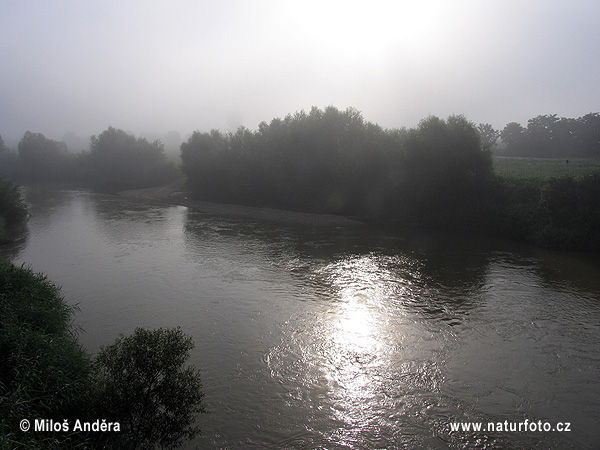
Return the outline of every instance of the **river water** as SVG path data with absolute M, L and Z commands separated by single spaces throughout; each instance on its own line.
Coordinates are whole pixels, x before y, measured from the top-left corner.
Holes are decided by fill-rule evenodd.
M 600 448 L 600 261 L 592 255 L 548 251 L 512 242 L 451 233 L 407 232 L 397 236 L 363 227 L 328 227 L 214 216 L 190 208 L 136 203 L 132 200 L 85 191 L 27 188 L 24 192 L 32 216 L 22 240 L 1 250 L 17 264 L 25 263 L 60 284 L 66 301 L 80 305 L 75 322 L 84 329 L 79 340 L 92 352 L 139 327 L 180 327 L 196 341 L 190 362 L 201 369 L 209 414 L 198 417 L 204 433 L 186 448 L 276 449 L 493 448 Z M 570 432 L 510 431 L 451 431 L 451 423 L 516 424 L 525 422 L 570 423 Z

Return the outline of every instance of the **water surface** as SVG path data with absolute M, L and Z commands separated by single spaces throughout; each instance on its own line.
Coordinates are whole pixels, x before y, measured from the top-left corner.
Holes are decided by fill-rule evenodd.
M 61 285 L 64 297 L 82 309 L 75 319 L 84 331 L 79 340 L 92 352 L 139 327 L 181 327 L 197 343 L 190 362 L 201 368 L 209 413 L 198 418 L 204 433 L 188 448 L 359 449 L 400 448 L 599 448 L 600 388 L 600 266 L 595 256 L 547 251 L 517 243 L 449 233 L 409 232 L 396 236 L 360 227 L 323 227 L 212 216 L 186 207 L 136 204 L 133 200 L 95 194 L 87 191 L 28 188 L 24 191 L 32 214 L 26 235 L 18 244 L 1 249 L 18 264 L 26 263 Z M 520 422 L 525 421 L 571 422 L 571 433 L 450 432 L 450 422 Z

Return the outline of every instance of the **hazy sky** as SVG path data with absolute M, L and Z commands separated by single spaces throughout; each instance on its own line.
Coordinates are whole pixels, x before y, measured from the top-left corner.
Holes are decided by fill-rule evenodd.
M 111 125 L 134 133 L 178 131 L 183 135 L 195 130 L 232 129 L 242 124 L 255 130 L 260 122 L 315 106 L 356 107 L 366 119 L 386 127 L 414 126 L 427 115 L 463 114 L 476 123 L 492 123 L 497 129 L 514 120 L 525 125 L 528 119 L 544 113 L 574 118 L 600 109 L 600 1 L 596 0 L 417 0 L 405 1 L 299 0 L 212 0 L 1 0 L 0 7 L 0 135 L 19 139 L 27 129 L 57 139 L 70 130 L 82 136 L 99 133 Z

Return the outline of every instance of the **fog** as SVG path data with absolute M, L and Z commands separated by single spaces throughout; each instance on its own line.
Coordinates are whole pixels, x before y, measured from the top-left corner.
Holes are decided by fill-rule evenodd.
M 260 122 L 315 106 L 355 107 L 366 119 L 386 127 L 412 127 L 428 115 L 464 114 L 475 123 L 490 123 L 497 128 L 543 114 L 577 117 L 598 110 L 600 62 L 596 54 L 600 44 L 600 4 L 597 0 L 561 2 L 511 0 L 499 2 L 464 1 L 336 1 L 318 0 L 288 1 L 123 1 L 81 2 L 77 0 L 27 2 L 3 0 L 0 16 L 0 134 L 7 143 L 19 139 L 27 129 L 60 140 L 68 133 L 71 140 L 99 133 L 111 125 L 136 134 L 165 135 L 174 129 L 183 137 L 195 130 L 232 130 L 242 125 L 255 130 Z

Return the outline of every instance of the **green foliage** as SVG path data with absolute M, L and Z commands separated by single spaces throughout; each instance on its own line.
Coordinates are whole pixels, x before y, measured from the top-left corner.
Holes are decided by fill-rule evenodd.
M 396 223 L 441 228 L 475 229 L 560 248 L 596 248 L 598 239 L 592 229 L 597 225 L 595 202 L 600 204 L 593 177 L 569 181 L 500 178 L 494 170 L 490 149 L 499 134 L 488 123 L 477 127 L 462 116 L 452 116 L 445 120 L 435 117 L 427 117 L 414 129 L 386 130 L 365 121 L 356 110 L 339 111 L 332 106 L 322 110 L 315 108 L 261 124 L 255 133 L 241 127 L 236 133 L 224 134 L 214 130 L 210 133 L 196 133 L 181 146 L 183 165 L 190 186 L 198 196 L 208 200 L 358 216 L 368 220 L 384 220 Z M 549 139 L 562 143 L 568 136 L 600 142 L 592 131 L 598 115 L 591 114 L 575 121 L 543 116 L 531 120 L 527 129 L 516 123 L 508 124 L 502 132 L 502 139 L 507 148 L 516 148 L 528 139 Z M 534 165 L 546 173 L 560 173 L 555 160 L 537 160 Z M 579 159 L 567 163 L 562 158 L 559 163 L 576 171 L 581 165 Z M 581 168 L 585 174 L 590 168 Z
M 125 448 L 153 448 L 156 443 L 163 448 L 174 448 L 180 445 L 184 439 L 190 439 L 200 432 L 199 427 L 193 425 L 197 414 L 205 411 L 202 403 L 203 395 L 199 372 L 191 367 L 183 367 L 194 342 L 179 329 L 160 329 L 149 331 L 138 327 L 132 336 L 118 338 L 115 343 L 102 349 L 97 356 L 95 382 L 102 394 L 101 401 L 101 411 L 109 418 L 120 422 L 124 428 L 119 439 L 125 438 Z
M 18 145 L 19 157 L 25 172 L 25 176 L 31 180 L 41 181 L 60 180 L 65 176 L 65 170 L 68 165 L 67 161 L 71 158 L 64 143 L 48 139 L 43 134 L 26 131 Z
M 481 134 L 474 125 L 461 116 L 452 116 L 447 120 L 431 117 L 422 121 L 416 129 L 387 131 L 364 120 L 357 110 L 340 111 L 332 106 L 322 110 L 313 107 L 309 113 L 301 112 L 260 124 L 257 132 L 253 133 L 243 128 L 234 134 L 223 134 L 214 130 L 210 133 L 195 133 L 182 147 L 183 169 L 193 190 L 202 198 L 213 201 L 270 206 L 314 212 L 338 213 L 374 219 L 391 219 L 401 222 L 444 227 L 467 226 L 473 227 L 483 208 L 488 208 L 495 182 L 490 152 L 482 147 Z
M 10 443 L 9 448 L 38 448 L 42 447 L 55 448 L 80 442 L 85 436 L 49 433 L 39 436 L 34 433 L 23 433 L 19 431 L 19 421 L 24 418 L 45 418 L 59 420 L 81 418 L 88 403 L 90 360 L 77 341 L 71 320 L 74 308 L 67 305 L 60 294 L 58 287 L 42 275 L 23 267 L 17 267 L 5 261 L 0 261 L 0 415 L 3 419 L 0 429 L 0 443 Z
M 596 171 L 578 179 L 568 175 L 546 179 L 536 179 L 508 178 L 502 179 L 502 195 L 498 198 L 497 207 L 501 214 L 493 227 L 499 234 L 532 242 L 542 246 L 555 248 L 585 250 L 600 250 L 600 171 Z
M 20 193 L 17 185 L 14 184 L 10 181 L 0 177 L 0 215 L 3 216 L 7 223 L 11 224 L 23 220 L 27 215 L 27 210 Z
M 526 128 L 515 122 L 508 123 L 501 133 L 501 138 L 506 147 L 504 153 L 509 156 L 549 157 L 570 158 L 600 158 L 600 113 L 590 113 L 579 118 L 560 118 L 555 114 L 538 116 L 529 120 Z
M 193 346 L 191 338 L 185 336 L 180 329 L 138 330 L 131 336 L 118 338 L 116 343 L 101 350 L 95 362 L 78 343 L 72 321 L 75 308 L 66 304 L 58 287 L 43 275 L 1 260 L 0 265 L 0 418 L 0 448 L 47 449 L 72 448 L 153 448 L 157 445 L 166 448 L 175 447 L 200 431 L 193 424 L 196 414 L 204 411 L 199 371 L 183 365 Z M 72 430 L 76 420 L 93 421 L 109 418 L 122 424 L 122 432 L 88 433 Z M 69 431 L 45 432 L 21 432 L 18 427 L 21 419 L 30 419 L 32 426 L 35 419 L 48 419 L 62 423 L 66 419 L 70 425 Z
M 430 117 L 422 121 L 416 129 L 409 130 L 404 141 L 404 158 L 402 181 L 397 195 L 400 202 L 398 210 L 410 215 L 418 224 L 430 226 L 449 226 L 474 227 L 483 210 L 489 207 L 493 186 L 494 178 L 490 153 L 482 148 L 480 135 L 472 123 L 461 116 L 452 116 L 445 121 L 436 117 Z
M 1 136 L 0 137 L 0 176 L 14 176 L 18 171 L 19 163 L 17 155 L 11 151 L 5 144 Z
M 69 153 L 66 144 L 48 139 L 39 133 L 26 132 L 19 143 L 19 166 L 11 163 L 10 173 L 22 177 L 29 181 L 60 182 L 87 184 L 104 191 L 114 191 L 155 186 L 172 180 L 179 175 L 178 169 L 165 157 L 163 145 L 158 141 L 150 143 L 145 139 L 135 137 L 115 128 L 110 127 L 98 136 L 92 136 L 90 152 L 75 154 Z M 10 152 L 4 157 L 4 152 L 0 152 L 0 162 L 5 158 L 10 164 Z
M 495 146 L 497 141 L 500 136 L 500 131 L 494 129 L 491 124 L 485 123 L 487 124 L 479 124 L 477 127 L 478 132 L 479 132 L 483 149 L 489 151 Z
M 383 154 L 393 147 L 394 137 L 375 125 L 364 121 L 359 112 L 353 109 L 340 111 L 332 106 L 322 110 L 313 107 L 308 113 L 302 111 L 281 119 L 273 119 L 270 123 L 262 122 L 255 133 L 241 127 L 236 133 L 224 134 L 214 130 L 210 133 L 196 133 L 181 146 L 183 166 L 191 188 L 203 199 L 232 203 L 240 203 L 305 211 L 362 214 L 373 209 L 381 210 L 372 199 L 372 193 L 388 181 L 376 176 L 384 167 Z
M 561 248 L 593 249 L 600 250 L 600 170 L 579 179 L 568 176 L 557 178 L 551 178 L 541 190 L 540 204 L 548 218 L 548 224 L 544 231 L 543 238 L 548 245 Z
M 158 141 L 150 143 L 145 138 L 137 138 L 121 130 L 110 127 L 98 136 L 92 136 L 91 141 L 90 154 L 87 162 L 90 176 L 95 187 L 101 190 L 110 191 L 148 187 L 163 184 L 175 178 L 179 171 L 168 162 L 164 153 L 164 146 Z
M 7 238 L 7 227 L 21 222 L 27 217 L 27 209 L 20 194 L 18 187 L 8 180 L 0 177 L 0 243 Z

